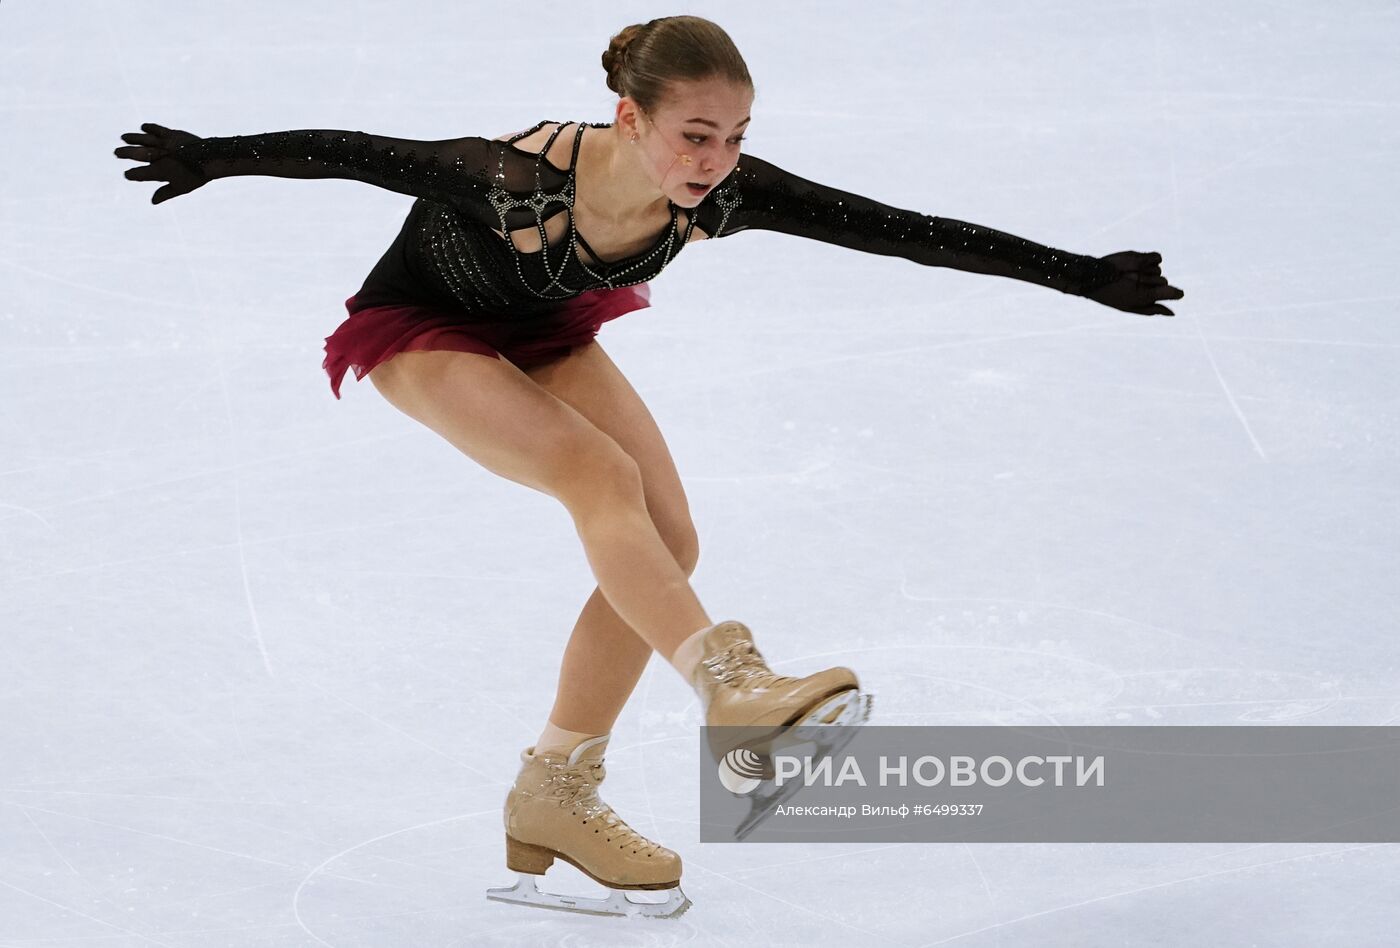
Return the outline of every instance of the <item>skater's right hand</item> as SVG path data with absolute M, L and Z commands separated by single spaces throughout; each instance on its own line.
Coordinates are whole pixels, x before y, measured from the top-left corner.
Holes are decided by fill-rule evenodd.
M 168 129 L 152 123 L 142 123 L 143 132 L 122 133 L 121 138 L 130 145 L 115 149 L 114 155 L 149 163 L 145 166 L 128 169 L 124 174 L 127 179 L 135 181 L 162 181 L 170 182 L 155 191 L 151 199 L 151 204 L 158 204 L 171 198 L 191 192 L 210 180 L 197 169 L 174 157 L 173 150 L 183 144 L 201 139 L 186 131 Z

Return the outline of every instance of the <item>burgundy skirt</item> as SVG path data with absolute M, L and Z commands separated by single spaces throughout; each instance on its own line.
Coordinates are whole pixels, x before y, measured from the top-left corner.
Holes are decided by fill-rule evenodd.
M 589 291 L 560 302 L 559 308 L 544 315 L 523 319 L 436 309 L 415 305 L 394 305 L 357 309 L 354 295 L 345 302 L 349 317 L 326 339 L 323 366 L 329 376 L 333 394 L 340 399 L 340 386 L 347 369 L 353 370 L 357 381 L 397 352 L 434 349 L 474 352 L 508 360 L 522 369 L 545 363 L 568 353 L 572 348 L 591 341 L 605 322 L 635 310 L 651 306 L 649 284 L 645 284 Z

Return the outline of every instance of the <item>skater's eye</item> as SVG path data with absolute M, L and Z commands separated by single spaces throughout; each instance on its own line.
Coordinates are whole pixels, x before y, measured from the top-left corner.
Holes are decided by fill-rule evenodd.
M 685 137 L 696 144 L 702 144 L 708 140 L 709 136 L 703 135 L 693 135 L 687 134 Z M 747 136 L 740 136 L 730 140 L 732 144 L 739 144 L 746 140 Z

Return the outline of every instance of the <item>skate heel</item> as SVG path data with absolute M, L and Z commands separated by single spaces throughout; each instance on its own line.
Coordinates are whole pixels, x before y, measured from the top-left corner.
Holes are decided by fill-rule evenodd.
M 552 852 L 542 847 L 517 841 L 507 833 L 506 840 L 506 859 L 508 870 L 537 875 L 543 875 L 552 864 L 555 858 Z

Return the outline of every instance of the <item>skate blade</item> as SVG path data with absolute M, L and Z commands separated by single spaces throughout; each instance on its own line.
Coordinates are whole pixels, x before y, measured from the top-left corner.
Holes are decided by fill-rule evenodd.
M 794 725 L 790 736 L 802 741 L 811 741 L 822 756 L 831 756 L 843 749 L 856 735 L 854 728 L 868 722 L 874 695 L 848 691 L 830 698 L 813 709 Z M 773 814 L 777 808 L 802 787 L 801 781 L 790 781 L 778 788 L 764 788 L 750 797 L 750 812 L 735 828 L 735 841 L 742 841 Z
M 679 887 L 662 890 L 625 890 L 609 888 L 609 895 L 603 898 L 571 896 L 541 891 L 538 887 L 538 876 L 521 872 L 514 886 L 487 888 L 487 899 L 529 906 L 599 916 L 655 918 L 676 918 L 683 914 L 692 904 Z M 638 902 L 629 897 L 629 893 L 666 894 L 665 900 L 658 902 Z
M 863 725 L 869 720 L 874 695 L 848 690 L 825 698 L 790 724 L 781 726 L 765 736 L 744 741 L 741 746 L 760 756 L 771 757 L 775 746 L 810 742 L 816 745 L 819 751 L 829 754 L 836 746 L 843 746 L 854 734 L 849 729 Z M 710 750 L 717 760 L 733 748 L 727 745 L 728 738 L 712 736 Z
M 809 728 L 831 726 L 860 726 L 868 721 L 874 696 L 854 690 L 849 690 L 829 697 L 806 713 L 793 724 L 793 730 L 805 730 Z

